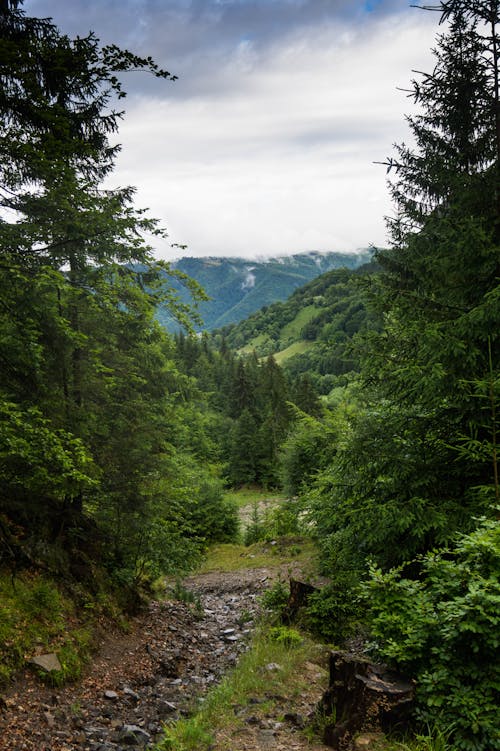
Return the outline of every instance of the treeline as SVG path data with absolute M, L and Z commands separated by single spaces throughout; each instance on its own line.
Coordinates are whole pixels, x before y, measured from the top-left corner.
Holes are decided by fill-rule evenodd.
M 116 581 L 132 583 L 151 578 L 163 571 L 180 571 L 193 565 L 207 541 L 233 538 L 237 525 L 235 511 L 225 505 L 213 439 L 204 412 L 196 407 L 194 383 L 177 366 L 175 345 L 153 318 L 160 301 L 189 328 L 188 312 L 163 281 L 169 265 L 156 263 L 143 236 L 163 234 L 156 222 L 132 207 L 133 188 L 104 189 L 102 181 L 112 175 L 117 148 L 110 141 L 122 117 L 108 105 L 124 95 L 119 76 L 137 68 L 165 80 L 173 77 L 149 60 L 112 47 L 101 47 L 94 35 L 70 40 L 49 21 L 27 17 L 13 0 L 0 6 L 0 335 L 0 564 L 16 570 L 23 566 L 35 566 L 55 573 L 75 576 L 91 587 L 97 586 L 98 570 L 108 570 Z M 190 284 L 196 300 L 203 297 L 200 288 Z
M 318 420 L 304 416 L 286 440 L 290 489 L 300 494 L 301 515 L 319 538 L 324 570 L 332 577 L 332 585 L 317 596 L 314 604 L 317 620 L 330 625 L 329 639 L 338 638 L 356 621 L 368 624 L 377 653 L 415 679 L 418 705 L 417 718 L 446 747 L 471 751 L 499 749 L 498 719 L 500 666 L 498 644 L 500 589 L 500 483 L 499 479 L 500 307 L 500 174 L 498 36 L 499 2 L 456 1 L 439 3 L 443 31 L 437 39 L 434 70 L 413 82 L 411 95 L 421 113 L 407 118 L 415 146 L 400 145 L 387 161 L 396 212 L 388 222 L 392 242 L 389 249 L 376 251 L 375 258 L 381 269 L 366 288 L 367 301 L 381 317 L 384 328 L 364 334 L 359 376 L 350 382 L 337 406 Z
M 212 415 L 211 437 L 218 447 L 218 458 L 223 476 L 228 484 L 236 485 L 257 483 L 266 487 L 280 487 L 282 482 L 281 454 L 283 443 L 299 414 L 320 416 L 324 409 L 307 375 L 290 382 L 272 356 L 261 360 L 254 354 L 247 357 L 238 357 L 222 342 L 220 349 L 215 348 L 208 335 L 198 338 L 179 333 L 175 337 L 178 368 L 192 378 L 199 392 L 200 401 Z
M 51 22 L 27 17 L 14 1 L 0 6 L 0 282 L 2 289 L 0 319 L 0 565 L 15 572 L 26 566 L 77 579 L 97 589 L 103 571 L 120 585 L 151 582 L 158 574 L 182 572 L 194 566 L 208 543 L 234 539 L 238 532 L 237 511 L 223 499 L 224 485 L 257 482 L 268 486 L 280 484 L 279 451 L 298 410 L 318 415 L 322 406 L 306 377 L 290 384 L 272 358 L 262 362 L 253 356 L 244 360 L 235 357 L 222 341 L 219 351 L 192 333 L 193 312 L 164 280 L 179 276 L 197 301 L 205 298 L 197 284 L 154 259 L 143 234 L 163 235 L 156 222 L 132 207 L 133 188 L 103 189 L 102 179 L 112 176 L 117 149 L 109 141 L 122 117 L 108 106 L 111 98 L 124 96 L 119 75 L 138 68 L 165 80 L 172 77 L 148 59 L 140 59 L 113 46 L 101 48 L 95 36 L 73 40 L 61 34 Z M 155 320 L 158 305 L 166 305 L 188 333 L 172 337 Z

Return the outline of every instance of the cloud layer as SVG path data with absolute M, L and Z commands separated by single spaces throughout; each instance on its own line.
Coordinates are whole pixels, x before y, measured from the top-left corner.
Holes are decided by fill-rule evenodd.
M 412 69 L 430 69 L 435 17 L 410 8 L 400 0 L 354 2 L 345 0 L 90 0 L 68 4 L 61 0 L 26 0 L 25 13 L 52 17 L 64 32 L 83 35 L 91 28 L 104 43 L 113 42 L 154 58 L 181 78 L 174 84 L 136 75 L 125 82 L 130 93 L 126 103 L 127 112 L 119 137 L 123 147 L 112 182 L 138 186 L 137 203 L 165 222 L 172 242 L 187 243 L 192 255 L 268 255 L 315 249 L 344 250 L 385 242 L 384 215 L 391 212 L 383 168 L 372 163 L 390 154 L 392 143 L 407 139 L 403 113 L 409 111 L 410 103 L 395 87 L 408 85 Z M 168 258 L 179 254 L 166 244 L 158 248 L 158 254 Z

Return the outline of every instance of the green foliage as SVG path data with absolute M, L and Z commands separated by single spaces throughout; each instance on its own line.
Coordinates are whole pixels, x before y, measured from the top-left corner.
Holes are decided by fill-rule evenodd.
M 55 584 L 50 578 L 27 574 L 14 578 L 4 573 L 0 573 L 0 654 L 2 666 L 0 681 L 5 684 L 25 663 L 26 656 L 33 655 L 41 649 L 57 652 L 63 669 L 55 673 L 40 672 L 41 679 L 59 684 L 77 678 L 88 655 L 90 647 L 90 632 L 85 629 L 77 629 L 68 634 L 68 620 L 74 618 L 74 603 Z
M 327 413 L 322 419 L 318 419 L 297 410 L 297 417 L 287 437 L 282 446 L 281 457 L 281 467 L 283 487 L 285 493 L 290 496 L 296 496 L 311 483 L 318 471 L 325 468 L 335 455 L 338 429 L 335 416 Z
M 290 649 L 296 648 L 303 643 L 303 639 L 300 633 L 295 629 L 285 626 L 276 626 L 269 629 L 269 639 L 285 646 Z
M 394 749 L 398 751 L 453 751 L 452 738 L 452 730 L 443 730 L 433 725 L 425 732 L 416 734 L 415 738 L 408 743 L 398 743 Z
M 181 272 L 155 260 L 143 237 L 163 235 L 155 220 L 133 207 L 133 188 L 102 190 L 102 180 L 112 174 L 117 147 L 108 143 L 122 116 L 108 107 L 112 95 L 124 96 L 119 75 L 133 69 L 145 70 L 160 78 L 172 78 L 149 58 L 142 59 L 114 46 L 102 47 L 94 35 L 73 40 L 61 34 L 50 20 L 28 18 L 14 2 L 0 12 L 2 89 L 0 97 L 0 205 L 4 219 L 0 224 L 0 279 L 4 304 L 0 311 L 0 359 L 4 365 L 0 397 L 0 495 L 8 529 L 18 529 L 15 535 L 1 531 L 1 552 L 13 567 L 33 560 L 90 581 L 93 560 L 105 565 L 121 583 L 147 583 L 162 571 L 182 571 L 197 562 L 207 541 L 231 539 L 237 532 L 236 512 L 223 501 L 209 417 L 195 404 L 193 383 L 175 367 L 173 343 L 153 318 L 160 302 L 190 330 L 189 309 L 179 298 L 171 282 L 173 278 L 188 288 L 195 301 L 205 298 L 198 285 Z
M 287 499 L 265 512 L 264 519 L 264 525 L 265 533 L 263 539 L 270 541 L 298 534 L 299 530 L 299 510 L 296 503 L 293 500 Z
M 61 511 L 66 498 L 94 487 L 96 483 L 92 475 L 96 473 L 92 459 L 82 441 L 65 430 L 55 428 L 48 419 L 44 418 L 40 410 L 34 406 L 24 410 L 9 402 L 0 399 L 0 494 L 4 509 L 10 509 L 23 524 L 33 524 L 36 518 L 40 525 L 45 525 L 49 516 Z
M 261 517 L 257 502 L 253 504 L 250 521 L 245 530 L 244 539 L 244 545 L 249 546 L 264 539 L 265 538 L 266 530 L 263 519 Z
M 429 553 L 419 561 L 420 574 L 418 579 L 405 578 L 403 569 L 394 569 L 384 574 L 380 569 L 372 568 L 370 579 L 364 588 L 367 604 L 371 613 L 371 623 L 379 653 L 416 678 L 420 717 L 424 722 L 434 723 L 444 732 L 451 726 L 453 730 L 454 747 L 468 751 L 489 751 L 500 748 L 498 732 L 499 675 L 500 573 L 500 524 L 496 521 L 482 520 L 471 534 L 460 536 L 454 548 L 445 551 Z
M 281 581 L 277 581 L 272 587 L 266 590 L 261 597 L 261 601 L 262 605 L 265 609 L 270 611 L 280 618 L 282 615 L 289 601 L 290 592 L 289 588 Z
M 344 420 L 338 420 L 337 450 L 328 466 L 320 471 L 305 494 L 303 502 L 314 523 L 327 569 L 363 569 L 366 557 L 370 556 L 382 567 L 396 566 L 425 550 L 450 540 L 457 530 L 469 528 L 471 514 L 487 510 L 487 502 L 472 488 L 464 493 L 463 466 L 457 462 L 449 444 L 457 429 L 453 422 L 436 422 L 434 413 L 380 401 L 377 405 L 352 407 Z
M 345 268 L 328 272 L 296 290 L 285 303 L 277 303 L 263 309 L 236 325 L 222 330 L 229 344 L 234 348 L 246 353 L 254 351 L 262 357 L 272 354 L 292 379 L 299 379 L 304 373 L 321 393 L 327 393 L 331 387 L 330 380 L 333 376 L 359 369 L 359 362 L 350 345 L 352 338 L 358 331 L 378 326 L 376 317 L 366 310 L 358 280 L 364 273 L 371 274 L 373 269 L 367 264 L 354 272 Z M 314 411 L 310 412 L 298 397 L 297 406 L 310 414 L 318 414 L 318 405 L 314 405 Z
M 359 616 L 359 607 L 356 583 L 353 577 L 345 576 L 338 578 L 333 582 L 312 593 L 309 597 L 300 619 L 300 623 L 312 633 L 325 641 L 335 644 L 340 644 L 353 633 Z

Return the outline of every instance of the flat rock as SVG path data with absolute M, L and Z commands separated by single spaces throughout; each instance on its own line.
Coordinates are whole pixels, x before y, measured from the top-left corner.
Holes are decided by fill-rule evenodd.
M 47 654 L 32 657 L 29 661 L 29 663 L 37 667 L 41 668 L 47 672 L 59 671 L 62 670 L 62 667 L 57 655 L 58 654 L 52 653 Z

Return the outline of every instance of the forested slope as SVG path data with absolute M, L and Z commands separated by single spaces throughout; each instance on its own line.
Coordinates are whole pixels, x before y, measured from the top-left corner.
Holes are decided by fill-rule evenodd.
M 326 394 L 339 382 L 345 383 L 345 378 L 337 378 L 350 372 L 359 370 L 359 355 L 353 341 L 356 334 L 380 328 L 381 320 L 378 314 L 369 307 L 369 295 L 370 279 L 379 269 L 374 263 L 361 265 L 357 270 L 341 269 L 328 272 L 299 288 L 285 301 L 266 306 L 245 320 L 214 332 L 214 342 L 219 343 L 223 337 L 229 346 L 244 354 L 254 353 L 259 357 L 264 357 L 272 354 L 292 379 L 307 374 L 319 393 Z
M 360 250 L 355 253 L 325 252 L 307 252 L 275 258 L 263 259 L 226 258 L 222 257 L 196 258 L 184 257 L 172 263 L 172 269 L 197 281 L 206 292 L 208 299 L 199 303 L 198 308 L 202 321 L 197 326 L 198 330 L 211 330 L 243 319 L 257 310 L 278 300 L 284 300 L 296 289 L 317 276 L 331 269 L 343 267 L 356 268 L 371 258 L 371 250 Z M 179 325 L 168 308 L 160 305 L 157 314 L 158 319 L 168 330 L 175 332 L 179 330 Z M 195 301 L 187 285 L 180 280 L 168 279 L 168 284 L 173 286 L 181 301 L 189 305 Z

